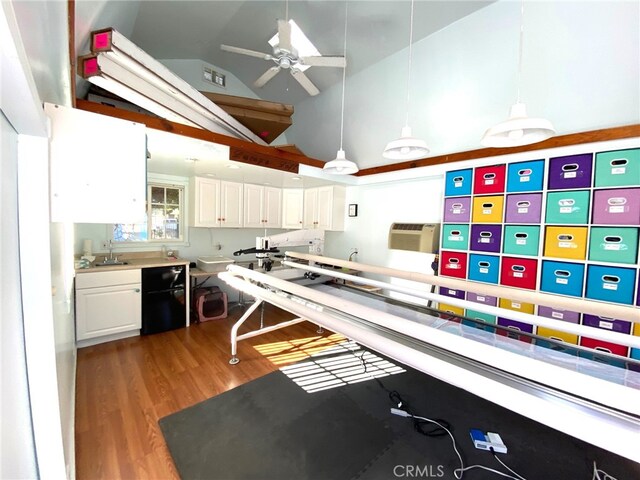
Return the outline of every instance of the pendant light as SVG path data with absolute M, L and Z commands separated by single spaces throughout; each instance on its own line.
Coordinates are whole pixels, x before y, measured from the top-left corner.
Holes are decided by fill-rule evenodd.
M 411 75 L 412 53 L 413 22 L 414 8 L 414 0 L 411 1 L 410 25 L 409 52 L 406 109 L 406 121 L 401 133 L 401 137 L 388 143 L 383 153 L 383 157 L 392 160 L 414 160 L 426 156 L 429 152 L 426 142 L 412 136 L 412 131 L 409 125 L 410 85 Z
M 335 159 L 325 163 L 323 171 L 330 174 L 341 175 L 345 175 L 357 173 L 359 169 L 355 162 L 347 159 L 343 147 L 344 115 L 345 92 L 346 76 L 346 62 L 343 71 L 341 123 L 340 144 L 340 148 Z M 348 2 L 345 2 L 345 18 L 344 41 L 344 56 L 346 61 L 347 36 Z
M 520 102 L 520 90 L 522 66 L 524 23 L 524 0 L 521 0 L 520 21 L 519 52 L 517 82 L 517 102 L 511 107 L 509 119 L 488 129 L 485 133 L 481 141 L 482 145 L 488 147 L 514 147 L 532 144 L 543 141 L 553 136 L 556 132 L 550 121 L 540 118 L 532 118 L 527 116 L 525 104 Z

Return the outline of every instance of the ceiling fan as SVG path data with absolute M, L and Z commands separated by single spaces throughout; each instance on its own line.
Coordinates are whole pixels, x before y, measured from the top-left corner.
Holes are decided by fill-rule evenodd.
M 312 96 L 318 95 L 319 90 L 304 73 L 301 68 L 306 66 L 333 67 L 344 68 L 347 64 L 344 56 L 299 56 L 298 52 L 292 43 L 292 26 L 287 20 L 278 20 L 278 42 L 273 48 L 273 53 L 269 54 L 247 49 L 225 45 L 221 45 L 221 50 L 246 55 L 273 61 L 276 65 L 270 68 L 254 82 L 254 86 L 258 88 L 263 86 L 283 69 L 288 69 L 301 86 Z

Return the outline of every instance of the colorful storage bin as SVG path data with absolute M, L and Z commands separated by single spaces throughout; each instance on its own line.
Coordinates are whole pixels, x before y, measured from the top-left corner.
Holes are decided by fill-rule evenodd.
M 466 278 L 467 266 L 467 254 L 459 252 L 441 251 L 440 272 L 441 275 L 464 279 Z
M 531 161 L 508 164 L 507 179 L 507 192 L 520 192 L 542 190 L 544 173 L 544 160 L 536 160 Z
M 473 223 L 502 223 L 504 202 L 504 196 L 481 196 L 473 198 L 473 210 L 472 217 Z
M 606 227 L 593 227 L 591 230 L 589 244 L 589 260 L 616 263 L 636 264 L 638 248 L 638 228 Z
M 586 297 L 591 299 L 632 305 L 633 303 L 636 274 L 636 269 L 595 265 L 589 265 L 587 276 L 587 280 Z
M 510 223 L 540 224 L 542 207 L 542 193 L 532 193 L 528 194 L 507 195 L 506 205 L 505 222 Z
M 502 308 L 528 314 L 533 314 L 535 309 L 535 305 L 530 303 L 514 301 L 508 299 L 500 298 L 499 303 L 500 308 Z
M 459 196 L 470 195 L 472 191 L 472 185 L 473 173 L 472 169 L 465 169 L 463 170 L 459 170 L 447 172 L 445 176 L 445 196 L 449 197 L 452 196 Z
M 471 225 L 470 250 L 496 253 L 500 253 L 502 242 L 502 225 L 476 224 Z
M 640 225 L 640 188 L 632 189 L 617 189 L 595 190 L 594 193 L 593 218 L 593 224 L 614 225 L 620 226 L 625 225 Z
M 587 224 L 589 219 L 590 191 L 567 191 L 565 192 L 550 192 L 547 194 L 545 223 L 564 224 Z
M 537 327 L 537 335 L 539 335 L 553 340 L 560 341 L 576 345 L 578 344 L 578 335 L 573 334 L 559 330 L 549 328 L 545 327 Z
M 533 304 L 514 301 L 502 298 L 499 301 L 499 307 L 528 314 L 533 314 L 535 306 Z M 497 324 L 506 327 L 528 333 L 534 333 L 534 326 L 530 324 L 502 317 L 498 317 Z
M 508 257 L 503 257 L 500 279 L 500 284 L 503 285 L 527 289 L 535 290 L 536 286 L 538 261 L 534 259 L 528 259 Z
M 441 303 L 440 303 L 438 307 L 439 310 L 446 313 L 458 316 L 463 316 L 464 314 L 464 310 L 463 308 L 447 304 Z
M 640 149 L 630 149 L 606 152 L 601 152 L 596 154 L 595 169 L 595 187 L 622 186 L 629 186 L 640 185 Z
M 467 250 L 469 247 L 469 224 L 443 224 L 442 248 L 456 250 Z
M 571 189 L 586 188 L 591 186 L 592 172 L 592 160 L 593 156 L 591 153 L 561 157 L 551 158 L 549 162 L 548 184 L 548 188 L 552 190 L 561 189 Z
M 497 297 L 490 296 L 477 294 L 472 292 L 467 292 L 467 300 L 476 303 L 480 303 L 485 305 L 496 306 L 498 301 Z
M 631 348 L 631 351 L 630 356 L 635 359 L 640 360 L 640 349 L 638 348 Z M 640 336 L 640 324 L 636 323 L 634 327 L 634 332 L 632 333 L 636 336 Z
M 571 323 L 580 323 L 580 313 L 566 310 L 558 309 L 552 307 L 542 306 L 538 306 L 538 315 L 543 317 L 548 318 L 564 321 Z
M 604 329 L 621 333 L 628 334 L 632 328 L 630 322 L 607 318 L 599 317 L 592 315 L 585 314 L 583 320 L 583 324 L 590 327 Z M 627 356 L 630 347 L 584 336 L 580 340 L 580 345 L 598 350 L 623 356 Z
M 468 279 L 476 281 L 498 284 L 499 261 L 499 257 L 490 255 L 470 254 L 469 259 L 469 268 Z
M 498 317 L 486 313 L 467 309 L 465 316 L 471 319 L 476 320 L 495 325 Z
M 442 295 L 454 298 L 463 299 L 465 298 L 465 291 L 454 289 L 453 289 L 446 287 L 439 287 L 439 294 Z
M 537 256 L 539 251 L 540 226 L 518 225 L 519 226 L 510 225 L 506 225 L 504 231 L 502 253 L 530 256 Z
M 469 223 L 471 216 L 471 197 L 458 197 L 454 198 L 444 198 L 444 222 L 451 223 Z
M 548 226 L 545 231 L 544 256 L 550 257 L 580 260 L 586 259 L 587 241 L 587 235 L 588 231 L 587 227 L 562 227 Z
M 582 264 L 544 260 L 542 263 L 542 271 L 540 291 L 570 296 L 581 297 L 583 290 L 583 283 L 585 266 Z
M 504 192 L 505 188 L 506 166 L 503 164 L 493 166 L 479 167 L 475 168 L 474 176 L 473 194 L 485 194 L 500 193 Z

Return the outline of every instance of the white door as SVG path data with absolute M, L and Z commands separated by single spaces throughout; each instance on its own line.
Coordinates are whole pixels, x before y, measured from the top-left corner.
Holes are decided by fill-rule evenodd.
M 221 181 L 221 194 L 220 198 L 221 210 L 221 227 L 238 228 L 243 227 L 243 184 L 241 183 Z
M 244 226 L 248 228 L 260 228 L 264 226 L 264 216 L 262 211 L 263 187 L 258 185 L 246 184 L 244 186 Z
M 78 341 L 118 333 L 141 329 L 141 302 L 140 283 L 131 285 L 111 286 L 76 290 L 76 329 Z
M 282 226 L 281 213 L 282 209 L 281 205 L 282 201 L 281 200 L 282 190 L 274 187 L 264 187 L 262 210 L 264 219 L 264 226 L 268 228 L 281 228 Z
M 282 228 L 289 229 L 300 229 L 303 225 L 303 205 L 304 191 L 301 189 L 284 189 L 282 192 L 282 201 L 283 207 L 282 212 Z
M 318 190 L 316 187 L 311 189 L 306 189 L 304 192 L 304 211 L 303 220 L 304 228 L 317 228 L 318 222 L 317 218 L 318 208 Z
M 195 178 L 195 200 L 193 208 L 195 209 L 194 216 L 195 221 L 192 226 L 197 227 L 216 227 L 220 226 L 220 181 L 201 178 Z
M 331 230 L 332 226 L 333 208 L 333 187 L 330 186 L 326 187 L 318 187 L 317 206 L 317 222 L 316 227 L 325 230 Z

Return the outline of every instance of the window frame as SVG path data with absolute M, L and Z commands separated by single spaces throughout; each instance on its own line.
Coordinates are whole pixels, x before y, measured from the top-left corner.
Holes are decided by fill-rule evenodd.
M 147 233 L 149 238 L 152 227 L 151 214 L 152 210 L 151 193 L 152 187 L 172 188 L 180 188 L 180 194 L 179 204 L 180 212 L 179 232 L 183 235 L 178 239 L 149 239 L 141 241 L 116 241 L 114 238 L 114 226 L 117 224 L 108 224 L 107 238 L 111 239 L 115 245 L 130 247 L 141 246 L 160 245 L 183 246 L 189 246 L 188 210 L 189 188 L 189 182 L 188 178 L 163 174 L 156 174 L 148 173 L 147 177 L 146 194 L 146 211 Z

